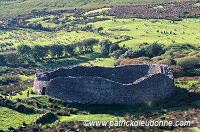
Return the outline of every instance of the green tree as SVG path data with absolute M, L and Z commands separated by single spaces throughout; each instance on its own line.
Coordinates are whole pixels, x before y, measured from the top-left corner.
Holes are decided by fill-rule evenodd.
M 104 40 L 100 42 L 101 48 L 101 52 L 103 56 L 108 56 L 109 55 L 109 51 L 110 47 L 112 44 L 113 43 L 109 40 Z
M 63 51 L 64 49 L 63 45 L 51 45 L 49 51 L 51 55 L 51 57 L 57 57 L 55 58 L 60 57 L 63 55 Z
M 4 55 L 0 54 L 0 66 L 2 66 L 6 65 L 6 61 L 4 57 Z
M 198 57 L 183 57 L 185 58 L 177 59 L 177 65 L 183 67 L 185 69 L 191 69 L 197 67 L 199 67 L 200 65 L 200 58 Z
M 75 48 L 71 45 L 64 45 L 63 49 L 64 47 L 63 51 L 66 57 L 67 56 L 73 56 L 75 53 Z
M 103 27 L 100 27 L 96 30 L 99 32 L 103 31 Z
M 23 61 L 30 62 L 31 48 L 30 46 L 22 44 L 22 45 L 17 46 L 17 52 L 23 60 Z
M 126 51 L 124 55 L 122 56 L 125 58 L 136 58 L 141 57 L 145 55 L 145 50 L 143 48 L 138 50 L 132 51 L 130 50 Z
M 118 59 L 123 53 L 124 55 L 124 50 L 122 49 L 118 49 L 120 50 L 116 50 L 109 54 L 109 56 L 114 57 L 112 58 Z
M 115 51 L 120 49 L 120 46 L 117 44 L 113 44 L 110 46 L 109 53 L 111 53 Z
M 45 46 L 36 45 L 32 47 L 32 54 L 31 55 L 32 57 L 35 61 L 44 59 L 47 55 L 48 50 L 49 49 Z
M 93 38 L 89 38 L 91 39 L 87 39 L 83 41 L 84 47 L 85 52 L 93 52 L 93 46 L 96 45 L 99 41 L 100 40 Z
M 21 64 L 21 60 L 18 58 L 20 58 L 18 54 L 13 52 L 8 52 L 10 53 L 5 53 L 4 56 L 6 63 L 7 64 L 12 65 L 16 65 Z
M 145 52 L 146 56 L 151 58 L 157 56 L 158 56 L 164 53 L 164 49 L 162 45 L 157 43 L 154 43 L 146 47 L 145 48 Z

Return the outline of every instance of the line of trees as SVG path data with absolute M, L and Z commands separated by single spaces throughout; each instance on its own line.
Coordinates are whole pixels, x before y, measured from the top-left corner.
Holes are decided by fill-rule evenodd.
M 23 60 L 28 62 L 34 60 L 34 61 L 43 60 L 47 58 L 52 58 L 69 57 L 75 55 L 79 55 L 85 53 L 93 52 L 94 48 L 95 45 L 98 44 L 99 40 L 92 38 L 91 39 L 87 39 L 80 42 L 78 42 L 71 44 L 67 45 L 63 44 L 45 45 L 44 46 L 38 45 L 33 46 L 25 45 L 24 44 L 17 47 L 17 52 Z
M 116 59 L 121 58 L 134 58 L 143 57 L 147 57 L 151 58 L 156 56 L 160 56 L 160 55 L 165 53 L 165 50 L 163 45 L 157 43 L 153 43 L 153 44 L 142 47 L 140 49 L 136 50 L 129 49 L 124 47 L 121 47 L 117 44 L 115 43 L 114 45 L 111 41 L 107 40 L 102 40 L 100 44 L 101 44 L 101 51 L 104 56 L 108 56 L 116 58 Z

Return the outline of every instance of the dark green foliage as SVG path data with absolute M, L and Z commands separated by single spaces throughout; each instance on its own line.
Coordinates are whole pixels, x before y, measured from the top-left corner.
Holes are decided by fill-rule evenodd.
M 39 60 L 44 59 L 44 58 L 47 54 L 48 48 L 44 46 L 37 45 L 33 47 L 32 50 L 32 54 L 31 54 L 33 59 L 35 60 Z
M 31 49 L 31 47 L 27 45 L 19 45 L 17 48 L 17 52 L 21 57 L 23 60 L 24 61 L 30 61 Z
M 112 44 L 113 43 L 109 40 L 104 40 L 100 42 L 101 48 L 101 52 L 103 56 L 108 56 L 109 55 L 109 51 L 110 47 Z
M 118 44 L 114 44 L 110 46 L 109 53 L 111 53 L 115 51 L 120 49 L 120 46 Z
M 172 58 L 171 58 L 167 61 L 169 61 L 168 64 L 169 65 L 176 65 L 176 61 Z
M 11 53 L 5 53 L 4 56 L 6 63 L 6 64 L 13 65 L 17 65 L 21 63 L 21 62 L 20 58 L 18 54 L 13 52 L 9 52 Z
M 158 56 L 164 53 L 164 49 L 163 46 L 157 43 L 154 43 L 146 47 L 145 48 L 145 54 L 146 56 L 151 58 L 157 56 Z
M 99 32 L 103 30 L 103 27 L 100 27 L 96 30 Z
M 4 76 L 6 77 L 2 77 L 0 80 L 0 84 L 2 85 L 6 85 L 19 82 L 20 80 L 21 79 L 17 76 Z
M 142 47 L 142 49 L 134 51 L 129 50 L 125 52 L 126 53 L 122 56 L 125 58 L 136 58 L 140 57 L 145 56 L 145 51 Z
M 73 56 L 75 52 L 75 48 L 73 46 L 69 45 L 64 45 L 63 48 L 64 48 L 63 51 L 65 56 Z
M 200 66 L 200 58 L 198 57 L 187 57 L 183 58 L 177 60 L 177 65 L 183 67 L 185 69 L 192 69 Z
M 58 110 L 56 113 L 57 115 L 62 116 L 70 116 L 70 110 L 67 108 L 63 108 L 65 109 Z
M 114 57 L 116 59 L 118 59 L 121 55 L 125 53 L 126 52 L 122 49 L 118 49 L 120 50 L 113 51 L 113 52 L 109 54 L 109 56 Z
M 195 50 L 198 48 L 189 44 L 180 44 L 182 45 L 178 44 L 174 44 L 172 45 L 171 45 L 165 48 L 166 51 L 169 52 L 173 52 L 185 50 L 190 50 L 191 49 Z
M 17 46 L 17 51 L 21 56 L 25 56 L 26 54 L 26 56 L 30 54 L 31 52 L 31 47 L 27 45 L 22 44 L 22 45 Z
M 51 123 L 57 120 L 58 118 L 56 115 L 50 112 L 49 112 L 45 114 L 41 117 L 36 120 L 36 123 L 39 124 L 46 124 Z
M 5 61 L 4 55 L 0 54 L 0 66 L 4 66 L 6 63 L 6 59 Z
M 87 39 L 83 41 L 85 51 L 88 52 L 93 52 L 93 46 L 97 44 L 99 41 L 98 39 L 90 38 L 91 39 Z
M 35 108 L 24 104 L 18 103 L 15 108 L 16 110 L 20 112 L 29 114 L 34 113 L 36 112 Z
M 52 45 L 50 46 L 49 47 L 49 51 L 51 55 L 51 57 L 57 57 L 55 58 L 60 57 L 63 55 L 63 49 L 64 51 L 63 45 Z
M 87 25 L 84 27 L 82 27 L 82 31 L 94 32 L 93 25 Z

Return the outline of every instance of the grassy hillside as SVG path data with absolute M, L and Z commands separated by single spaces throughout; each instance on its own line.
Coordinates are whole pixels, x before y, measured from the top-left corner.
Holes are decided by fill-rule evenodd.
M 0 130 L 6 130 L 11 126 L 15 128 L 16 128 L 22 125 L 23 123 L 30 124 L 37 118 L 42 115 L 38 114 L 28 114 L 30 115 L 22 113 L 21 113 L 11 109 L 4 107 L 0 107 Z
M 122 42 L 121 45 L 124 45 L 128 47 L 134 47 L 134 49 L 137 44 L 145 43 L 149 43 L 158 42 L 167 45 L 173 44 L 174 43 L 185 44 L 189 43 L 193 45 L 199 45 L 199 40 L 200 30 L 199 26 L 200 20 L 198 19 L 184 19 L 184 20 L 172 23 L 172 22 L 168 20 L 164 20 L 160 19 L 161 20 L 151 19 L 116 19 L 113 21 L 111 20 L 92 23 L 96 28 L 101 27 L 103 27 L 106 32 L 115 36 L 120 35 L 124 35 L 128 36 L 133 37 L 133 39 L 128 41 Z
M 144 43 L 150 43 L 157 42 L 161 43 L 165 45 L 170 45 L 175 43 L 178 44 L 187 44 L 187 43 L 198 46 L 199 42 L 200 31 L 199 24 L 200 20 L 195 18 L 193 19 L 184 19 L 184 20 L 172 23 L 172 22 L 168 20 L 144 19 L 119 19 L 103 21 L 96 22 L 92 23 L 88 23 L 88 25 L 93 25 L 96 29 L 103 26 L 103 32 L 106 32 L 110 35 L 102 35 L 96 32 L 77 31 L 67 32 L 63 30 L 54 32 L 50 32 L 33 30 L 28 29 L 10 30 L 5 30 L 0 33 L 0 43 L 13 43 L 15 46 L 23 44 L 34 45 L 38 44 L 42 45 L 57 44 L 57 43 L 68 44 L 74 42 L 83 40 L 89 38 L 95 38 L 101 40 L 108 39 L 114 42 L 122 40 L 115 37 L 118 36 L 128 36 L 132 37 L 132 39 L 120 43 L 121 46 L 124 45 L 127 47 L 134 48 L 138 47 L 139 44 Z M 51 23 L 45 22 L 40 22 L 47 25 Z M 55 26 L 59 26 L 56 23 Z M 82 24 L 78 26 L 83 26 Z
M 79 0 L 43 0 L 45 1 L 37 0 L 0 0 L 0 17 L 5 17 L 14 16 L 31 12 L 33 10 L 39 10 L 46 9 L 55 10 L 60 9 L 79 8 L 92 8 L 102 6 L 114 5 L 119 4 L 137 4 L 156 3 L 160 3 L 174 1 L 185 1 L 183 0 L 122 0 Z

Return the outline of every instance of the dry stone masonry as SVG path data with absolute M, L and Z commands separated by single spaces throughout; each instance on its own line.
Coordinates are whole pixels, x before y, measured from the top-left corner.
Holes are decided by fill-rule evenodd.
M 95 66 L 93 67 L 81 66 L 77 66 L 66 68 L 60 68 L 53 71 L 38 73 L 35 75 L 35 79 L 33 89 L 37 94 L 47 95 L 61 99 L 66 102 L 71 103 L 94 104 L 117 104 L 132 105 L 142 103 L 146 103 L 158 101 L 170 96 L 174 91 L 174 85 L 173 76 L 171 72 L 167 66 L 160 65 L 154 64 L 138 64 L 134 65 L 128 65 L 116 67 L 99 67 Z

